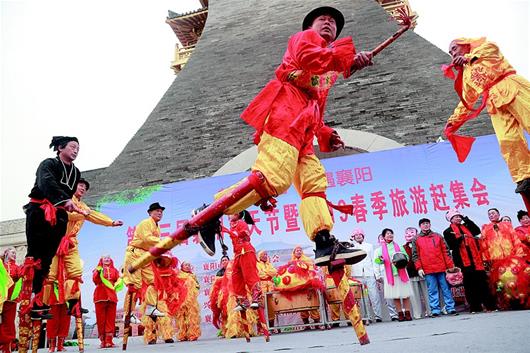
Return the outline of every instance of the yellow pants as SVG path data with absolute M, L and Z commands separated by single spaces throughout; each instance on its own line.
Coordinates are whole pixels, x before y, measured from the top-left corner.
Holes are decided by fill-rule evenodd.
M 319 322 L 320 320 L 320 314 L 319 310 L 307 310 L 309 311 L 304 311 L 300 312 L 300 316 L 302 320 L 311 318 L 314 322 Z
M 312 155 L 299 156 L 299 152 L 296 148 L 281 140 L 263 132 L 258 148 L 258 156 L 251 170 L 263 173 L 267 181 L 265 187 L 271 196 L 277 196 L 286 192 L 293 183 L 300 196 L 307 193 L 314 193 L 325 192 L 327 185 L 327 181 L 324 168 L 316 156 Z M 325 229 L 331 230 L 333 226 L 332 218 L 325 200 L 320 197 L 311 196 L 303 199 L 300 206 L 300 214 L 306 234 L 312 241 L 318 231 Z M 255 190 L 227 210 L 225 214 L 235 214 L 255 204 L 262 198 Z M 237 186 L 240 182 L 215 195 L 216 200 Z
M 196 340 L 200 337 L 201 333 L 200 323 L 201 319 L 200 309 L 196 296 L 192 300 L 186 299 L 186 301 L 181 308 L 177 311 L 176 318 L 176 324 L 178 331 L 177 337 L 179 341 L 191 340 L 190 341 Z
M 128 246 L 126 251 L 124 263 L 124 275 L 123 279 L 126 286 L 132 284 L 136 290 L 140 291 L 143 282 L 147 287 L 143 300 L 146 304 L 156 306 L 158 302 L 158 297 L 156 289 L 154 287 L 154 276 L 151 265 L 151 263 L 131 274 L 128 270 L 129 265 L 136 261 L 139 258 L 147 251 L 130 246 Z
M 520 77 L 517 81 L 519 88 L 515 97 L 511 102 L 490 112 L 491 120 L 497 137 L 501 152 L 514 182 L 518 182 L 530 178 L 530 153 L 527 142 L 524 135 L 524 131 L 530 133 L 530 84 L 525 80 Z
M 65 300 L 75 299 L 79 299 L 80 295 L 79 291 L 73 292 L 72 288 L 76 281 L 81 279 L 83 274 L 80 255 L 78 250 L 77 239 L 74 239 L 74 247 L 69 250 L 67 255 L 64 256 L 65 288 L 64 287 L 65 295 Z M 59 259 L 57 255 L 55 255 L 52 260 L 48 276 L 48 280 L 51 282 L 57 281 Z M 51 285 L 50 288 L 44 288 L 44 295 L 43 300 L 47 303 L 52 290 Z
M 340 304 L 329 304 L 329 307 L 332 321 L 336 321 L 340 320 L 341 313 L 340 315 L 340 313 L 342 305 Z M 347 318 L 347 314 L 345 311 L 345 315 Z

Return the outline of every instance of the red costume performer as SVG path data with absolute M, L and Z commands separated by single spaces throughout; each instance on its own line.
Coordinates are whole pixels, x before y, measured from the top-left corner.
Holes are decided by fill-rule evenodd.
M 116 310 L 118 300 L 116 292 L 120 283 L 120 272 L 114 267 L 113 260 L 108 256 L 104 256 L 100 258 L 97 268 L 93 270 L 93 281 L 96 286 L 93 297 L 96 313 L 96 318 L 98 331 L 98 335 L 101 341 L 100 348 L 110 348 L 114 347 L 113 338 L 115 330 Z
M 500 222 L 500 215 L 497 209 L 493 208 L 488 210 L 488 216 L 491 222 L 482 226 L 481 235 L 481 245 L 483 258 L 490 267 L 490 282 L 493 292 L 497 294 L 500 305 L 504 308 L 530 308 L 530 265 L 525 262 L 526 251 L 525 247 L 521 242 L 516 232 L 512 227 L 510 223 L 504 222 Z
M 249 307 L 254 309 L 258 308 L 262 298 L 262 294 L 260 284 L 260 280 L 258 274 L 256 252 L 250 241 L 250 232 L 248 224 L 254 224 L 252 217 L 248 211 L 244 210 L 238 214 L 230 215 L 230 229 L 229 233 L 233 244 L 234 262 L 232 276 L 233 286 L 238 305 L 235 310 L 244 310 Z M 247 287 L 250 292 L 252 297 L 252 304 L 250 304 L 247 298 Z
M 16 252 L 14 248 L 7 248 L 4 252 L 2 259 L 5 269 L 12 280 L 14 284 L 9 287 L 1 312 L 0 331 L 0 349 L 2 353 L 7 352 L 11 352 L 11 343 L 15 340 L 16 336 L 15 320 L 16 314 L 18 290 L 15 290 L 16 284 L 22 276 L 23 274 L 22 268 L 16 264 Z
M 256 185 L 254 190 L 224 211 L 227 214 L 236 214 L 257 203 L 265 209 L 276 203 L 273 197 L 285 193 L 293 183 L 301 197 L 300 214 L 307 236 L 316 243 L 316 264 L 320 266 L 328 265 L 332 255 L 337 259 L 343 259 L 348 263 L 356 262 L 366 255 L 363 251 L 346 247 L 329 234 L 334 225 L 328 205 L 351 213 L 351 207 L 339 207 L 328 203 L 325 193 L 327 185 L 325 170 L 313 151 L 313 140 L 316 135 L 321 152 L 331 152 L 345 146 L 335 131 L 325 125 L 323 116 L 328 93 L 340 74 L 347 78 L 353 72 L 371 64 L 371 54 L 362 52 L 356 55 L 352 37 L 336 39 L 344 24 L 344 18 L 341 12 L 331 7 L 320 7 L 310 12 L 303 21 L 303 31 L 295 34 L 290 38 L 281 65 L 276 69 L 275 76 L 256 97 L 242 114 L 242 119 L 256 129 L 255 142 L 258 146 L 258 156 L 252 168 L 251 182 L 260 172 L 266 179 L 264 184 Z M 215 251 L 215 221 L 200 229 L 201 244 L 211 256 Z M 219 199 L 236 188 L 237 184 L 217 194 L 214 198 Z
M 217 273 L 214 281 L 211 287 L 209 295 L 209 303 L 212 314 L 212 324 L 219 330 L 218 335 L 219 336 L 225 337 L 227 320 L 228 316 L 227 308 L 228 296 L 229 294 L 227 290 L 223 290 L 222 285 L 226 270 L 230 260 L 228 256 L 224 255 L 220 260 L 221 268 Z

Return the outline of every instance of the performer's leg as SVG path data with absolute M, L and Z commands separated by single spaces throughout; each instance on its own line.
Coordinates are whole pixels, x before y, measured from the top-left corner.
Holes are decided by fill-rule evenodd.
M 96 322 L 98 331 L 98 336 L 101 342 L 100 348 L 104 348 L 105 346 L 105 337 L 106 329 L 105 331 L 106 315 L 106 301 L 100 301 L 95 303 Z
M 336 321 L 340 320 L 340 313 L 341 305 L 339 304 L 329 304 L 329 307 L 332 321 Z M 336 324 L 337 326 L 339 325 L 337 324 Z
M 57 334 L 59 342 L 62 337 L 62 341 L 64 342 L 64 341 L 68 335 L 70 324 L 71 316 L 67 314 L 67 309 L 66 304 L 61 304 L 59 310 L 59 326 Z M 58 346 L 58 350 L 59 352 L 59 348 Z
M 530 178 L 530 153 L 521 123 L 527 122 L 530 118 L 528 117 L 516 117 L 510 111 L 509 109 L 498 109 L 496 113 L 491 115 L 491 119 L 499 144 L 502 155 L 508 167 L 510 173 L 514 182 L 518 183 Z M 526 187 L 516 192 L 528 191 Z M 528 128 L 529 124 L 524 127 Z
M 4 301 L 1 315 L 0 332 L 0 345 L 11 345 L 12 341 L 16 338 L 16 330 L 15 325 L 16 309 L 17 303 L 12 301 Z
M 266 133 L 263 133 L 258 147 L 258 154 L 255 162 L 251 169 L 253 171 L 259 171 L 265 176 L 266 180 L 264 187 L 270 196 L 277 196 L 286 192 L 292 183 L 293 178 L 296 168 L 299 152 L 296 148 L 281 140 Z M 257 191 L 252 192 L 225 211 L 226 214 L 235 214 L 255 204 L 263 198 Z M 215 195 L 216 200 L 237 186 L 237 183 Z
M 60 307 L 64 304 L 53 304 L 55 305 L 51 305 L 50 312 L 52 315 L 52 319 L 47 320 L 47 323 L 46 332 L 48 340 L 53 339 L 55 339 L 58 335 L 59 328 L 60 314 Z
M 68 218 L 67 214 L 64 210 L 58 209 L 56 215 L 56 225 L 52 227 L 44 218 L 44 212 L 37 204 L 30 204 L 26 210 L 27 219 L 26 220 L 26 234 L 28 245 L 26 257 L 32 257 L 36 260 L 41 259 L 41 268 L 35 270 L 32 289 L 34 293 L 38 293 L 42 290 L 43 282 L 47 275 L 50 268 L 51 262 L 57 250 L 61 239 L 65 234 Z
M 113 339 L 115 331 L 116 311 L 117 303 L 110 301 L 105 301 L 105 321 L 104 330 L 106 338 L 105 342 L 107 348 L 111 348 L 115 346 Z
M 242 255 L 238 255 L 234 260 L 232 271 L 232 284 L 235 296 L 236 296 L 237 305 L 234 310 L 239 311 L 246 310 L 250 305 L 247 296 L 247 292 L 245 284 L 245 279 L 243 273 L 243 265 L 241 262 Z
M 312 154 L 300 157 L 294 178 L 293 184 L 302 198 L 300 206 L 300 214 L 304 227 L 306 233 L 310 240 L 314 241 L 316 246 L 315 259 L 316 266 L 327 266 L 332 259 L 332 253 L 334 246 L 339 244 L 330 234 L 333 224 L 332 219 L 325 195 L 327 185 L 327 181 L 324 168 L 316 156 Z M 351 264 L 359 262 L 367 255 L 365 251 L 358 249 L 351 249 L 339 246 L 336 255 L 336 259 L 343 259 L 347 264 Z
M 64 256 L 65 273 L 67 279 L 65 283 L 65 292 L 66 300 L 70 301 L 73 300 L 79 300 L 80 296 L 80 284 L 82 281 L 82 271 L 81 260 L 77 244 L 77 239 L 74 239 L 75 246 L 69 250 L 68 254 Z
M 245 285 L 251 293 L 252 301 L 251 308 L 256 309 L 260 306 L 264 307 L 263 301 L 263 297 L 258 274 L 257 267 L 257 261 L 255 253 L 247 253 L 239 256 L 240 266 Z
M 195 297 L 193 302 L 189 308 L 190 310 L 188 314 L 189 319 L 188 334 L 188 340 L 193 341 L 197 340 L 201 335 L 201 330 L 200 326 L 201 318 L 200 309 L 197 297 Z

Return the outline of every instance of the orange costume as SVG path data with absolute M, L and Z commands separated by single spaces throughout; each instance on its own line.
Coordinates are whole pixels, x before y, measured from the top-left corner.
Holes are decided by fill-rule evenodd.
M 17 265 L 14 259 L 10 259 L 2 263 L 5 269 L 7 278 L 6 289 L 7 294 L 5 298 L 2 292 L 3 306 L 0 306 L 1 315 L 0 328 L 0 350 L 3 352 L 11 352 L 11 343 L 15 340 L 16 336 L 15 319 L 16 315 L 17 301 L 18 294 L 15 290 L 15 284 L 23 275 L 22 267 Z
M 195 274 L 186 268 L 186 262 L 183 262 L 178 277 L 184 280 L 187 290 L 187 294 L 182 305 L 176 314 L 176 319 L 178 331 L 178 341 L 195 341 L 200 337 L 201 333 L 200 323 L 201 319 L 201 315 L 198 299 L 200 286 Z
M 496 222 L 483 225 L 482 228 L 481 247 L 484 261 L 490 264 L 490 282 L 494 294 L 498 293 L 498 298 L 502 307 L 506 308 L 510 306 L 530 308 L 530 265 L 525 262 L 526 251 L 525 247 L 521 242 L 516 232 L 509 223 L 503 222 Z
M 514 69 L 504 57 L 496 44 L 488 41 L 484 38 L 460 38 L 453 41 L 459 45 L 469 45 L 470 53 L 463 55 L 468 60 L 456 78 L 451 71 L 446 70 L 446 76 L 450 77 L 455 79 L 455 88 L 461 99 L 453 114 L 449 117 L 448 122 L 451 126 L 446 127 L 446 135 L 453 145 L 460 161 L 465 160 L 474 139 L 469 137 L 453 136 L 456 131 L 467 121 L 477 116 L 485 105 L 489 113 L 499 143 L 500 149 L 514 182 L 519 182 L 530 178 L 530 153 L 524 135 L 524 131 L 530 132 L 530 82 L 515 73 Z M 474 103 L 479 99 L 482 94 L 482 106 L 472 112 Z
M 120 274 L 114 266 L 112 259 L 105 261 L 101 257 L 96 268 L 93 272 L 93 281 L 96 286 L 94 292 L 93 298 L 95 305 L 97 326 L 98 328 L 98 335 L 101 341 L 100 348 L 110 348 L 114 347 L 113 338 L 115 330 L 116 310 L 118 300 L 116 292 L 120 283 Z
M 124 263 L 124 282 L 132 296 L 131 302 L 132 304 L 131 312 L 133 313 L 137 295 L 142 290 L 142 299 L 148 306 L 157 307 L 158 301 L 158 295 L 154 285 L 154 277 L 153 270 L 151 265 L 147 265 L 132 274 L 128 270 L 129 265 L 135 261 L 151 247 L 155 245 L 160 239 L 160 228 L 157 222 L 152 217 L 148 217 L 140 222 L 135 229 L 133 238 L 127 248 Z M 128 312 L 128 300 L 125 300 L 124 312 Z M 142 283 L 146 284 L 142 289 Z

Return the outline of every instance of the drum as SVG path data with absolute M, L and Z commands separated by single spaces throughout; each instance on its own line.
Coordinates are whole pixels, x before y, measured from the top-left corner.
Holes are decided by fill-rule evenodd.
M 317 291 L 313 289 L 303 290 L 294 292 L 282 293 L 276 291 L 272 293 L 270 302 L 273 309 L 276 314 L 287 313 L 310 310 L 318 310 L 320 306 L 319 296 Z
M 342 303 L 342 300 L 340 295 L 340 291 L 334 286 L 327 288 L 325 297 L 328 304 L 338 304 Z
M 362 284 L 360 283 L 354 283 L 350 282 L 350 287 L 353 293 L 355 298 L 359 300 L 362 299 L 363 295 Z

